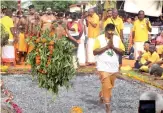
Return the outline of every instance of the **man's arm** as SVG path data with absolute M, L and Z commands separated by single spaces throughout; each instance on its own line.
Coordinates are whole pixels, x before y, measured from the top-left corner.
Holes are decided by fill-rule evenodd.
M 94 21 L 89 21 L 88 19 L 88 23 L 90 23 L 94 28 L 98 26 L 97 25 L 99 22 L 99 17 L 94 18 Z
M 120 37 L 123 42 L 123 29 L 121 29 L 120 32 Z
M 115 53 L 122 55 L 124 54 L 124 51 L 123 50 L 119 48 L 114 47 L 112 48 Z
M 90 21 L 87 22 L 90 23 L 94 28 L 98 25 Z
M 147 23 L 147 28 L 150 33 L 152 31 L 151 26 L 149 20 Z
M 15 27 L 11 27 L 10 30 L 13 36 L 15 37 L 16 36 L 15 31 Z
M 135 32 L 136 31 L 132 31 L 132 40 L 131 38 L 132 44 L 134 44 Z
M 66 34 L 67 34 L 69 39 L 77 43 L 79 43 L 79 41 L 72 37 L 69 33 L 67 28 L 64 30 L 66 30 Z
M 108 46 L 108 45 L 102 48 L 96 49 L 93 51 L 94 56 L 95 55 L 99 55 L 103 53 L 107 50 L 109 49 Z
M 29 17 L 28 16 L 26 20 L 27 20 L 25 27 L 25 33 L 28 34 L 29 28 L 29 23 L 30 25 L 29 21 Z
M 161 65 L 163 64 L 163 60 L 156 62 L 156 64 Z
M 79 33 L 79 39 L 80 39 L 84 31 L 84 28 L 83 25 L 84 25 L 83 20 L 80 20 L 78 25 L 80 25 L 80 33 Z M 79 26 L 78 27 L 79 27 Z
M 75 31 L 75 28 L 71 28 L 69 27 L 69 23 L 67 23 L 67 29 L 71 31 Z
M 120 37 L 123 43 L 123 34 L 124 24 L 122 19 L 121 18 L 120 27 Z

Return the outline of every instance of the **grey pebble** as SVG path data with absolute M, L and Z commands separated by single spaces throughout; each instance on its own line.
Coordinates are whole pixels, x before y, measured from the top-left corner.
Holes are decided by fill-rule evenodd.
M 72 107 L 75 106 L 79 106 L 83 109 L 84 113 L 105 113 L 105 109 L 104 105 L 100 104 L 99 101 L 98 94 L 99 96 L 100 86 L 100 82 L 98 76 L 94 75 L 76 76 L 71 80 L 72 87 L 67 90 L 66 88 L 62 87 L 60 89 L 58 97 L 57 95 L 55 101 L 53 101 L 53 95 L 45 89 L 41 88 L 38 87 L 36 79 L 32 81 L 32 77 L 28 75 L 15 75 L 1 76 L 4 81 L 6 87 L 12 92 L 13 92 L 14 98 L 14 102 L 18 104 L 23 110 L 23 113 L 69 113 Z M 111 106 L 112 113 L 137 113 L 139 98 L 140 94 L 146 91 L 151 90 L 159 93 L 163 93 L 163 91 L 152 86 L 151 86 L 134 81 L 129 82 L 124 80 L 117 79 L 113 90 Z

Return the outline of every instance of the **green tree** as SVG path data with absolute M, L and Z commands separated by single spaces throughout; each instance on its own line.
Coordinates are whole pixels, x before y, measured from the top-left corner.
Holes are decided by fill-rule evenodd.
M 1 47 L 6 45 L 8 43 L 9 35 L 5 30 L 5 28 L 1 23 L 0 25 L 0 30 L 1 28 L 0 35 L 0 39 Z
M 17 8 L 17 1 L 15 0 L 10 1 L 2 0 L 1 0 L 1 7 L 3 8 L 4 7 L 13 9 L 11 8 Z
M 32 1 L 32 4 L 35 5 L 36 9 L 39 10 L 44 10 L 45 12 L 46 8 L 50 7 L 52 9 L 56 11 L 64 11 L 68 10 L 70 5 L 77 3 L 77 1 Z

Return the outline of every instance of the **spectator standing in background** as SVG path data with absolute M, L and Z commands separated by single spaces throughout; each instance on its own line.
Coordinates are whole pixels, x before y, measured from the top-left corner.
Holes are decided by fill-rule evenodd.
M 103 18 L 103 29 L 105 29 L 106 25 L 109 23 L 111 23 L 112 11 L 113 10 L 108 10 L 107 13 L 106 17 Z
M 14 34 L 15 36 L 14 29 L 14 24 L 12 18 L 12 11 L 8 9 L 7 9 L 5 13 L 5 16 L 4 17 L 0 19 L 0 23 L 4 26 L 6 32 L 8 32 L 9 36 L 9 38 L 8 45 L 7 45 L 3 47 L 2 48 L 2 63 L 10 63 L 11 65 L 15 65 L 15 52 L 13 44 L 14 44 Z
M 87 59 L 88 65 L 94 65 L 95 63 L 95 56 L 93 54 L 93 49 L 95 38 L 97 38 L 99 36 L 100 32 L 100 25 L 99 16 L 95 13 L 94 9 L 89 9 L 88 14 L 87 20 L 88 24 L 88 34 L 87 49 L 87 57 L 88 55 Z
M 103 31 L 103 20 L 102 19 L 103 15 L 104 14 L 100 13 L 97 15 L 99 16 L 100 24 L 100 35 Z
M 125 50 L 126 54 L 128 54 L 130 49 L 132 45 L 131 46 L 132 32 L 132 26 L 133 28 L 132 20 L 129 16 L 124 24 L 124 32 L 123 30 L 124 36 L 124 42 L 125 48 L 126 52 Z
M 143 46 L 145 41 L 148 41 L 148 32 L 151 32 L 151 26 L 150 21 L 144 18 L 145 16 L 143 9 L 142 11 L 141 9 L 138 13 L 138 20 L 135 21 L 134 24 L 133 28 L 132 37 L 134 44 L 135 59 L 137 60 L 138 55 L 139 57 L 139 52 L 141 51 L 145 51 L 144 50 Z
M 111 19 L 111 23 L 115 25 L 115 32 L 116 30 L 115 34 L 119 36 L 121 39 L 123 43 L 123 30 L 124 28 L 123 21 L 118 15 L 118 10 L 117 9 L 113 9 L 112 11 L 112 15 L 113 15 Z M 122 55 L 119 55 L 119 69 L 122 65 Z

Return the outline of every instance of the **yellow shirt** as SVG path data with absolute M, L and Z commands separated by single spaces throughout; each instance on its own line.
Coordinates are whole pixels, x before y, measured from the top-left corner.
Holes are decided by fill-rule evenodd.
M 100 24 L 99 17 L 95 12 L 91 18 L 89 15 L 88 20 L 89 21 L 93 23 L 93 24 L 97 24 L 98 25 L 94 28 L 88 21 L 88 37 L 90 38 L 94 38 L 98 37 L 98 36 L 100 32 Z
M 77 33 L 78 31 L 78 24 L 76 23 L 71 27 L 74 28 Z
M 4 25 L 5 29 L 5 31 L 9 33 L 9 39 L 12 40 L 13 38 L 13 36 L 11 32 L 10 28 L 14 27 L 13 21 L 12 18 L 8 17 L 9 16 L 4 16 L 4 17 L 0 19 L 0 23 L 2 23 Z
M 134 22 L 133 31 L 135 31 L 134 41 L 137 42 L 144 42 L 148 40 L 148 29 L 146 24 L 146 20 L 145 19 L 141 21 L 139 20 L 137 20 Z M 150 21 L 149 23 L 149 27 L 151 27 Z
M 100 40 L 97 38 L 96 38 L 94 43 L 94 47 L 93 50 L 101 48 Z M 119 43 L 119 49 L 123 50 L 124 51 L 125 51 L 125 47 L 120 38 Z M 110 40 L 108 39 L 106 38 L 106 40 Z
M 123 20 L 119 17 L 115 18 L 117 19 L 110 18 L 109 21 L 108 19 L 106 24 L 105 22 L 106 25 L 110 23 L 114 24 L 116 28 L 115 29 L 116 32 L 115 32 L 119 37 L 120 35 L 120 31 L 124 29 L 124 27 Z
M 103 27 L 105 30 L 106 25 L 110 23 L 112 23 L 111 18 L 108 18 L 105 22 L 104 20 Z
M 159 56 L 157 52 L 152 53 L 154 54 L 149 54 L 148 59 L 148 61 L 151 61 L 153 63 L 158 62 L 160 60 Z
M 144 52 L 140 60 L 141 65 L 142 64 L 145 64 L 147 62 L 149 55 L 150 57 L 150 52 Z
M 142 59 L 143 57 L 146 61 L 147 60 L 149 55 L 150 55 L 150 52 L 144 52 L 142 56 Z

